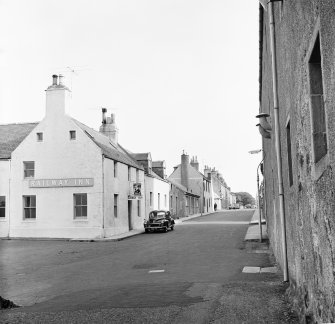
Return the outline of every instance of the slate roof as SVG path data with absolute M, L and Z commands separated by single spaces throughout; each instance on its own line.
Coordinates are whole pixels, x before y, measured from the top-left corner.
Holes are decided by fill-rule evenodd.
M 165 161 L 152 161 L 152 167 L 164 167 L 165 165 Z
M 150 153 L 132 153 L 132 156 L 138 161 L 144 161 L 150 159 L 151 159 Z
M 88 136 L 102 151 L 102 152 L 106 157 L 117 161 L 125 164 L 139 169 L 144 170 L 144 168 L 140 165 L 132 157 L 122 146 L 111 141 L 108 137 L 101 133 L 85 125 L 73 118 L 72 119 Z
M 0 159 L 11 159 L 11 154 L 17 147 L 27 136 L 38 124 L 38 122 L 33 123 L 24 123 L 8 124 L 0 125 Z
M 185 192 L 185 194 L 191 195 L 193 196 L 200 197 L 200 196 L 187 190 L 187 188 L 176 181 L 172 179 L 168 179 L 168 183 L 169 182 L 181 190 Z
M 164 179 L 157 174 L 153 171 L 151 169 L 150 173 L 146 173 L 147 176 L 152 177 L 165 182 L 169 182 L 165 179 Z

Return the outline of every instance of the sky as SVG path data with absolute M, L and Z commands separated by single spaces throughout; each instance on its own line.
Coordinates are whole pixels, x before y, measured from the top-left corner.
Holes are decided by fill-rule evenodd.
M 52 82 L 52 74 L 64 74 L 64 83 L 72 89 L 71 105 L 66 113 L 98 131 L 101 121 L 101 107 L 108 108 L 108 114 L 114 113 L 119 131 L 119 143 L 133 153 L 151 152 L 153 160 L 166 160 L 168 176 L 179 163 L 183 151 L 191 156 L 197 156 L 201 169 L 207 165 L 219 171 L 233 192 L 245 191 L 255 196 L 257 191 L 256 171 L 262 155 L 250 155 L 249 151 L 261 148 L 261 137 L 256 127 L 259 102 L 258 93 L 258 2 L 247 0 L 77 0 L 0 0 L 0 124 L 41 121 L 45 114 L 45 90 Z

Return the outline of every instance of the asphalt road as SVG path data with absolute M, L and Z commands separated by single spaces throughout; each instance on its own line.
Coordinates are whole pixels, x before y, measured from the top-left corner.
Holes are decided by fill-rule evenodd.
M 286 286 L 281 283 L 279 274 L 246 274 L 241 272 L 244 266 L 272 266 L 273 262 L 268 253 L 252 253 L 243 242 L 253 210 L 227 211 L 204 216 L 190 220 L 176 226 L 174 231 L 166 233 L 152 233 L 139 235 L 119 242 L 16 241 L 0 241 L 1 265 L 0 295 L 22 306 L 18 309 L 2 311 L 0 315 L 3 323 L 295 323 L 283 297 Z

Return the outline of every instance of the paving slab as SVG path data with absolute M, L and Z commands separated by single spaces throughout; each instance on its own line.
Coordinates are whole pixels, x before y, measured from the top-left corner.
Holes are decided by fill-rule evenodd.
M 244 273 L 260 273 L 260 269 L 262 268 L 258 267 L 255 267 L 245 266 L 242 271 Z
M 278 268 L 276 267 L 263 267 L 265 268 L 261 268 L 260 273 L 276 273 L 278 272 Z

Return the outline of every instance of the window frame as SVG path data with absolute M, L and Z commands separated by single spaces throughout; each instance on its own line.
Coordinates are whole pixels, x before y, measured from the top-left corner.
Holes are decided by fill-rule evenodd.
M 23 161 L 23 175 L 24 179 L 34 179 L 35 177 L 35 161 Z M 29 168 L 31 169 L 26 168 L 26 167 L 28 163 L 33 163 L 33 169 Z M 33 171 L 33 175 L 31 176 L 26 176 L 26 171 Z
M 114 216 L 114 218 L 117 218 L 118 216 L 118 198 L 119 200 L 118 196 L 119 196 L 118 194 L 114 194 L 114 200 L 113 202 L 114 206 L 113 210 Z
M 43 132 L 38 132 L 36 133 L 37 139 L 38 142 L 42 142 L 43 140 Z
M 37 207 L 37 202 L 36 195 L 24 195 L 22 196 L 23 206 L 23 220 L 34 220 L 38 217 L 36 215 Z M 35 203 L 34 205 L 31 205 L 31 203 L 32 197 Z M 29 217 L 26 217 L 26 211 L 29 211 Z M 28 201 L 27 198 L 30 198 L 30 205 L 27 204 Z M 33 215 L 34 217 L 31 216 L 32 211 L 34 211 Z
M 132 167 L 128 166 L 128 181 L 131 181 L 132 177 L 131 176 L 131 168 Z
M 137 209 L 138 217 L 141 217 L 141 201 L 139 198 L 137 201 Z
M 292 187 L 294 183 L 293 173 L 293 169 L 292 150 L 292 144 L 291 127 L 291 123 L 290 118 L 288 118 L 285 129 L 286 131 L 286 143 L 287 153 L 288 173 L 288 181 L 289 187 Z
M 75 220 L 78 219 L 87 219 L 88 217 L 88 197 L 87 193 L 73 193 L 73 217 Z M 81 200 L 81 204 L 76 205 L 76 197 L 78 196 L 85 196 L 86 202 L 86 204 L 83 204 Z M 85 209 L 86 207 L 86 215 L 82 215 L 82 213 L 81 214 L 80 216 L 77 216 L 77 208 L 80 208 L 81 210 L 82 211 L 84 207 Z
M 114 160 L 113 171 L 114 178 L 117 178 L 118 174 L 118 163 L 119 162 L 115 161 Z
M 6 218 L 6 196 L 0 196 L 0 220 Z M 1 205 L 2 199 L 3 197 L 4 205 L 4 206 Z M 1 216 L 2 212 L 2 210 L 4 210 L 3 212 L 3 216 Z
M 70 130 L 69 132 L 69 136 L 70 140 L 76 140 L 76 130 Z
M 329 142 L 328 121 L 326 108 L 326 104 L 327 100 L 325 91 L 326 89 L 324 82 L 325 78 L 324 76 L 322 48 L 322 37 L 320 29 L 320 18 L 318 18 L 313 34 L 311 38 L 310 45 L 308 50 L 306 54 L 306 58 L 305 62 L 307 71 L 308 78 L 310 109 L 311 131 L 311 150 L 312 156 L 311 160 L 312 172 L 312 177 L 314 181 L 318 180 L 324 172 L 329 164 Z M 322 94 L 319 94 L 322 98 L 321 97 L 323 107 L 325 132 L 324 132 L 326 144 L 327 148 L 325 154 L 320 157 L 321 158 L 316 157 L 315 147 L 314 140 L 314 121 L 313 114 L 315 114 L 315 110 L 313 110 L 313 101 L 312 97 L 318 96 L 318 94 L 315 94 L 312 89 L 314 85 L 311 77 L 313 66 L 310 64 L 318 64 L 311 61 L 311 57 L 314 51 L 317 41 L 319 42 L 320 58 L 321 78 Z

